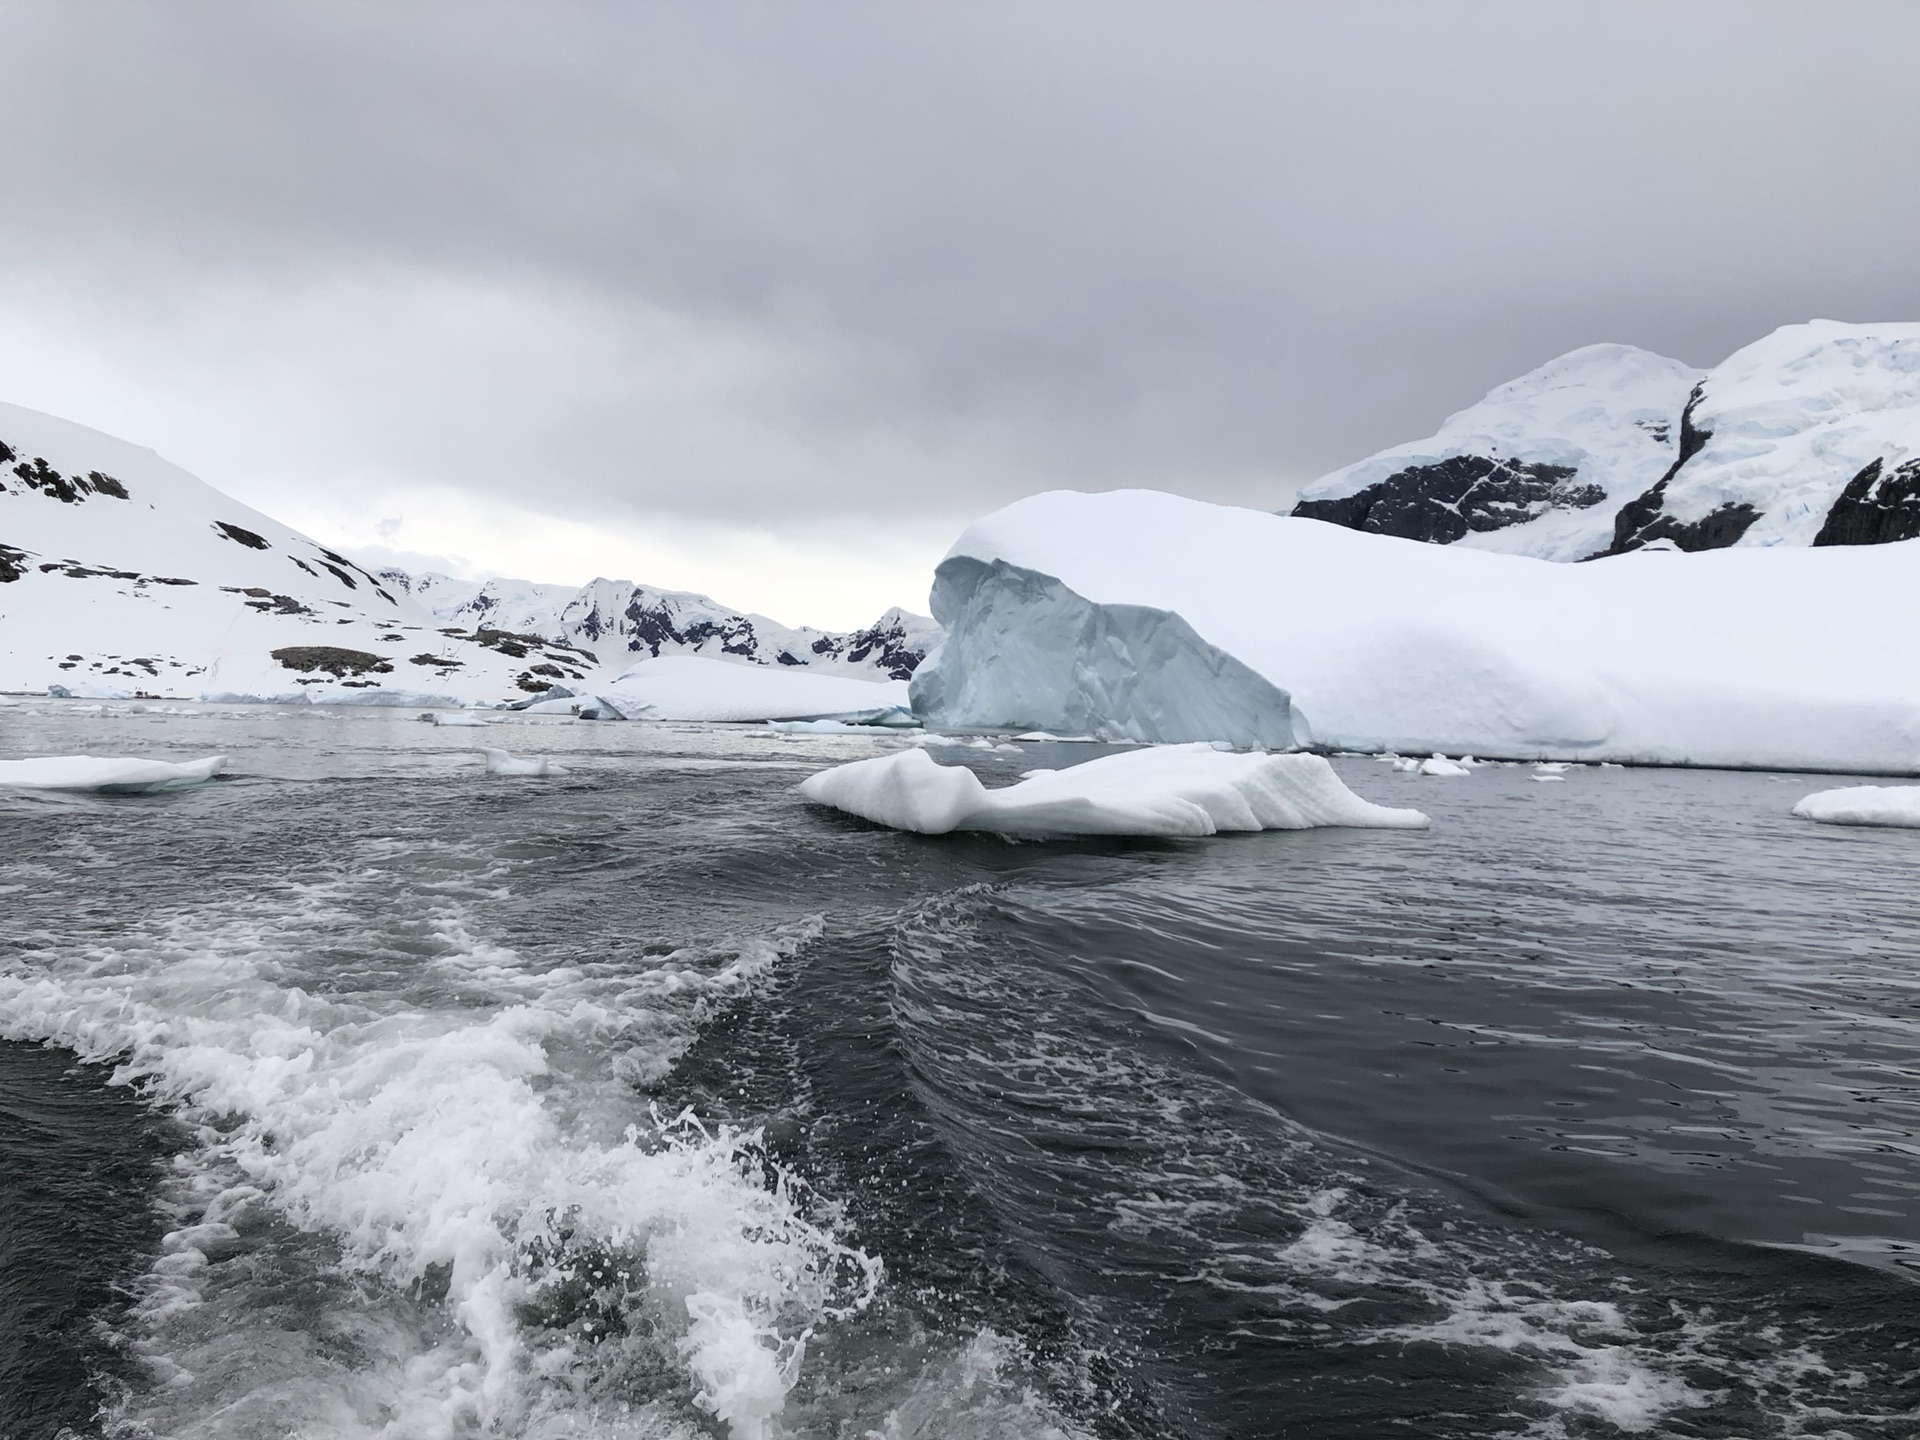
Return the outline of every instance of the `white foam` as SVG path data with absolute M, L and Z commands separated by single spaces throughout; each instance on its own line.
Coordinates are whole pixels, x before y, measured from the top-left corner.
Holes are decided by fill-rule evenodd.
M 806 798 L 885 825 L 928 835 L 968 829 L 1023 836 L 1110 835 L 1206 836 L 1220 832 L 1324 827 L 1419 828 L 1430 823 L 1421 812 L 1376 806 L 1349 791 L 1322 756 L 1224 753 L 1200 743 L 1148 748 L 1108 756 L 1063 770 L 1032 773 L 1013 786 L 988 791 L 967 768 L 941 766 L 919 747 L 839 766 L 808 778 L 799 788 Z
M 517 757 L 502 749 L 487 748 L 483 751 L 489 776 L 506 777 L 553 777 L 568 774 L 567 770 L 544 756 L 532 757 Z
M 181 788 L 209 781 L 225 767 L 226 756 L 211 756 L 182 764 L 134 757 L 65 756 L 0 761 L 0 786 L 32 789 L 110 793 L 150 793 Z
M 816 1325 L 869 1303 L 879 1266 L 814 1221 L 805 1189 L 770 1165 L 756 1132 L 702 1127 L 687 1115 L 631 1126 L 634 1077 L 664 1069 L 717 999 L 758 986 L 821 925 L 641 963 L 547 969 L 473 933 L 458 904 L 437 903 L 428 926 L 380 913 L 355 886 L 377 884 L 384 858 L 374 853 L 355 878 L 239 906 L 224 922 L 186 915 L 101 950 L 28 953 L 0 975 L 0 1036 L 62 1044 L 115 1070 L 185 1119 L 196 1146 L 177 1166 L 179 1220 L 140 1305 L 138 1346 L 163 1383 L 128 1400 L 127 1422 L 163 1433 L 218 1433 L 446 1436 L 474 1433 L 576 1433 L 595 1379 L 649 1349 L 651 1363 L 683 1366 L 688 1394 L 736 1440 L 769 1437 Z M 264 1333 L 236 1360 L 232 1326 L 195 1329 L 196 1309 L 220 1302 L 207 1252 L 258 1205 L 338 1246 L 340 1267 L 357 1279 L 340 1315 L 314 1322 L 379 1337 L 362 1360 L 345 1367 L 302 1337 Z M 607 1275 L 597 1300 L 636 1321 L 625 1337 L 596 1335 L 592 1311 L 568 1324 L 527 1320 L 582 1274 Z M 382 957 L 365 982 L 335 954 L 313 954 L 314 935 L 332 935 L 339 951 Z M 444 1277 L 446 1298 L 421 1325 L 409 1290 Z M 421 947 L 433 954 L 418 984 L 394 988 L 385 966 L 399 959 L 418 967 Z M 416 895 L 409 855 L 395 854 L 397 894 Z M 416 931 L 411 950 L 380 952 L 396 925 Z
M 1792 815 L 1826 824 L 1897 827 L 1920 827 L 1920 786 L 1855 786 L 1825 790 L 1806 796 L 1792 808 Z

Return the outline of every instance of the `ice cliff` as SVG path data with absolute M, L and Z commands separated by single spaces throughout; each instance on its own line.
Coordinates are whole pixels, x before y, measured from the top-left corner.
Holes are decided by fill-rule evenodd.
M 1057 491 L 1025 499 L 970 525 L 935 573 L 934 610 L 949 632 L 910 685 L 915 710 L 932 724 L 959 729 L 1043 729 L 1154 741 L 1223 740 L 1267 747 L 1298 739 L 1337 749 L 1464 752 L 1499 757 L 1920 773 L 1920 657 L 1905 633 L 1920 600 L 1920 541 L 1861 548 L 1729 549 L 1694 556 L 1651 550 L 1575 565 L 1413 541 L 1137 490 L 1094 495 Z
M 1599 345 L 1577 350 L 1491 392 L 1483 401 L 1449 418 L 1434 437 L 1385 450 L 1305 487 L 1291 513 L 1372 533 L 1570 561 L 1657 545 L 1689 551 L 1734 547 L 1859 545 L 1920 538 L 1920 324 L 1814 321 L 1780 328 L 1704 373 L 1631 346 Z

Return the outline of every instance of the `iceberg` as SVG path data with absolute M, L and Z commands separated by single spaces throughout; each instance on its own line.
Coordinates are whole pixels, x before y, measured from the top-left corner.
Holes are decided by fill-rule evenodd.
M 1920 786 L 1857 786 L 1824 790 L 1807 796 L 1795 805 L 1791 812 L 1794 816 L 1828 824 L 1920 828 Z
M 130 757 L 63 756 L 0 761 L 0 787 L 45 790 L 127 794 L 151 793 L 182 788 L 211 780 L 226 766 L 226 756 L 216 756 L 180 763 Z
M 931 835 L 967 830 L 1037 838 L 1077 835 L 1146 836 L 1206 836 L 1225 831 L 1292 830 L 1324 827 L 1423 828 L 1431 822 L 1419 811 L 1375 806 L 1348 789 L 1325 759 L 1314 755 L 1223 752 L 1206 743 L 1135 750 L 1090 761 L 1063 770 L 1034 772 L 1014 785 L 989 791 L 968 768 L 940 765 L 919 747 L 835 767 L 811 776 L 798 787 L 804 798 L 889 827 Z
M 551 777 L 565 775 L 567 771 L 544 756 L 528 758 L 517 757 L 502 749 L 487 748 L 483 751 L 489 776 L 509 777 Z
M 718 722 L 750 722 L 881 717 L 908 706 L 906 681 L 877 681 L 814 673 L 798 669 L 755 666 L 692 656 L 667 656 L 640 662 L 623 671 L 602 693 L 624 714 L 669 721 Z
M 948 635 L 911 681 L 914 710 L 930 727 L 953 731 L 1048 732 L 1156 742 L 1220 740 L 1245 748 L 1300 746 L 1370 752 L 1920 774 L 1920 658 L 1906 629 L 1920 606 L 1920 540 L 1847 547 L 1737 547 L 1692 554 L 1645 550 L 1573 565 L 1360 532 L 1339 526 L 1134 490 L 1103 493 L 1051 492 L 1024 499 L 969 526 L 936 571 L 932 604 Z

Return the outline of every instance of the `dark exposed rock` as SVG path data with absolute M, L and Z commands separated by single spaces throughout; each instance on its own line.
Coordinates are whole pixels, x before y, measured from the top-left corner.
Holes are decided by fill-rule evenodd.
M 1850 481 L 1831 507 L 1813 545 L 1822 546 L 1875 544 L 1920 538 L 1920 460 L 1910 460 L 1883 474 L 1883 459 L 1875 458 Z
M 93 494 L 102 494 L 125 500 L 129 496 L 122 482 L 98 471 L 92 471 L 85 475 L 66 476 L 53 469 L 43 457 L 35 457 L 31 462 L 15 464 L 14 473 L 29 489 L 68 504 L 78 503 Z M 10 463 L 17 458 L 11 447 L 0 445 L 0 463 Z
M 27 571 L 26 563 L 29 553 L 0 543 L 0 584 L 16 581 Z
M 1300 501 L 1290 513 L 1363 531 L 1432 543 L 1453 543 L 1471 532 L 1486 532 L 1533 520 L 1550 509 L 1586 509 L 1606 499 L 1602 486 L 1576 483 L 1577 471 L 1572 467 L 1477 455 L 1459 455 L 1430 464 L 1410 466 L 1347 497 Z
M 337 565 L 322 561 L 323 566 L 350 589 L 357 589 L 357 583 L 346 571 Z
M 417 665 L 450 669 L 459 667 L 463 662 L 456 658 L 443 657 L 425 653 L 410 657 L 410 663 Z
M 18 452 L 3 441 L 0 441 L 0 464 L 12 464 L 17 458 Z
M 264 538 L 256 533 L 225 521 L 214 521 L 214 525 L 217 531 L 227 538 L 248 548 L 264 551 L 271 548 L 270 543 Z
M 245 602 L 249 607 L 264 612 L 292 615 L 311 615 L 315 612 L 292 597 L 274 593 L 262 587 L 240 587 L 222 586 L 221 590 L 248 597 Z
M 1759 509 L 1745 502 L 1726 502 L 1699 520 L 1684 523 L 1665 513 L 1665 498 L 1670 483 L 1684 465 L 1705 446 L 1713 432 L 1695 427 L 1694 414 L 1704 395 L 1704 382 L 1695 387 L 1682 414 L 1680 442 L 1675 462 L 1654 486 L 1624 505 L 1616 518 L 1614 542 L 1604 554 L 1619 554 L 1643 547 L 1656 540 L 1668 540 L 1685 552 L 1729 547 L 1737 542 L 1760 516 Z
M 271 652 L 274 659 L 287 669 L 307 673 L 323 671 L 337 678 L 391 672 L 393 667 L 386 659 L 377 654 L 340 647 L 324 646 L 294 646 L 276 649 Z

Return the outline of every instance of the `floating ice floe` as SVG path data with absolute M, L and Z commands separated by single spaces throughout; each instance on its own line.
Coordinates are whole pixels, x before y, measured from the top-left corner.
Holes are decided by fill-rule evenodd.
M 63 756 L 0 761 L 0 787 L 127 794 L 148 793 L 182 788 L 211 780 L 226 766 L 226 756 L 214 756 L 183 763 L 176 763 L 131 757 Z
M 873 681 L 685 656 L 653 658 L 628 668 L 603 692 L 604 698 L 630 716 L 644 712 L 649 719 L 706 722 L 747 722 L 833 719 L 888 726 L 911 721 L 905 681 Z
M 511 777 L 546 777 L 566 775 L 566 769 L 543 756 L 526 758 L 517 757 L 502 749 L 488 748 L 483 751 L 486 761 L 487 773 L 492 776 Z
M 437 711 L 424 713 L 421 718 L 438 727 L 473 728 L 483 727 L 491 722 L 469 713 L 454 711 Z
M 811 776 L 798 787 L 807 799 L 895 828 L 931 835 L 970 830 L 1034 837 L 1077 835 L 1207 836 L 1218 832 L 1327 827 L 1420 828 L 1431 823 L 1422 812 L 1377 806 L 1352 793 L 1319 755 L 1222 753 L 1205 743 L 1151 748 L 1105 757 L 1063 770 L 1034 772 L 1017 784 L 990 791 L 966 768 L 941 766 L 918 747 L 841 766 Z
M 1791 813 L 1798 817 L 1829 824 L 1920 828 L 1920 786 L 1856 786 L 1825 790 L 1807 796 L 1794 806 Z

